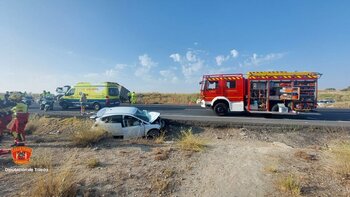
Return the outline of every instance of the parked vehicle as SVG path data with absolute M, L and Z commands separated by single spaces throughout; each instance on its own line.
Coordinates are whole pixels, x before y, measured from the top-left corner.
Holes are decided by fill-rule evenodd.
M 70 90 L 71 86 L 67 85 L 66 85 L 62 87 L 57 87 L 56 90 L 56 99 L 58 102 L 61 97 L 62 97 Z
M 317 105 L 320 107 L 323 107 L 328 104 L 332 104 L 335 103 L 335 100 L 331 99 L 325 99 L 317 101 Z
M 165 126 L 165 122 L 160 117 L 160 113 L 156 112 L 149 112 L 145 110 L 142 111 L 135 107 L 114 107 L 110 108 L 104 108 L 98 111 L 96 115 L 89 117 L 96 120 L 95 121 L 94 127 L 102 129 L 110 132 L 113 136 L 117 137 L 121 137 L 125 139 L 129 138 L 140 137 L 145 137 L 154 138 L 160 135 Z
M 29 106 L 31 105 L 33 101 L 33 97 L 31 96 L 23 96 L 22 101 L 24 103 Z
M 123 86 L 118 84 L 118 88 L 120 95 L 120 100 L 122 103 L 129 102 L 128 94 L 130 91 Z
M 40 103 L 40 110 L 48 111 L 49 110 L 53 110 L 54 105 L 54 101 L 55 101 L 53 96 L 47 96 L 45 97 L 44 97 L 41 99 L 39 105 Z
M 309 111 L 314 110 L 317 106 L 317 84 L 321 74 L 314 72 L 248 72 L 246 79 L 242 74 L 226 74 L 204 75 L 201 83 L 201 107 L 210 107 L 215 111 L 217 115 L 225 115 L 229 112 L 241 112 L 246 111 L 252 113 L 292 113 Z
M 78 83 L 61 97 L 59 101 L 59 105 L 64 109 L 75 107 L 80 107 L 80 102 L 81 94 L 84 93 L 87 95 L 87 100 L 86 107 L 95 109 L 97 111 L 104 107 L 111 107 L 120 105 L 120 99 L 119 84 L 112 82 L 106 82 L 98 84 L 94 84 L 83 82 Z

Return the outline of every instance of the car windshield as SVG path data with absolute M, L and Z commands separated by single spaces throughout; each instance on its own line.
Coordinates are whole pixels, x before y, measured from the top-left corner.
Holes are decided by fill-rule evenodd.
M 148 111 L 142 111 L 138 109 L 137 110 L 134 115 L 139 118 L 147 122 L 149 122 L 149 116 L 147 112 Z
M 102 117 L 108 108 L 103 108 L 97 112 L 96 116 L 98 117 Z

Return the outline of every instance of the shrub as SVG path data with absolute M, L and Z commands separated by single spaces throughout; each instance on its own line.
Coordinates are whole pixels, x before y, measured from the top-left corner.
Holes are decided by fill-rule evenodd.
M 169 158 L 170 150 L 171 149 L 166 149 L 166 150 L 159 148 L 155 148 L 153 151 L 153 152 L 155 155 L 155 160 L 160 161 L 165 160 Z
M 50 154 L 46 151 L 42 152 L 37 152 L 40 154 L 34 155 L 32 157 L 28 165 L 31 168 L 44 168 L 51 169 L 52 167 L 52 155 Z
M 350 91 L 350 86 L 348 86 L 348 87 L 341 90 L 342 91 Z
M 327 88 L 324 90 L 329 91 L 336 91 L 336 89 L 334 88 Z
M 299 180 L 296 179 L 295 176 L 291 175 L 284 177 L 279 180 L 278 184 L 280 189 L 284 192 L 291 194 L 293 196 L 300 196 L 301 190 L 301 186 Z
M 88 159 L 86 163 L 88 168 L 95 168 L 99 166 L 100 166 L 101 163 L 100 162 L 97 158 L 90 158 L 92 159 Z
M 74 180 L 74 174 L 67 170 L 65 170 L 57 174 L 50 173 L 45 177 L 40 178 L 38 182 L 33 186 L 32 192 L 30 196 L 37 197 L 57 196 L 64 197 L 75 197 L 77 193 L 77 190 L 76 183 Z
M 61 197 L 76 197 L 78 190 L 77 185 L 79 181 L 76 177 L 77 177 L 77 173 L 73 169 L 73 164 L 72 159 L 76 157 L 74 154 L 59 170 L 55 172 L 51 169 L 47 174 L 40 176 L 38 180 L 33 181 L 30 185 L 29 190 L 29 196 L 38 197 L 58 196 Z
M 72 140 L 75 145 L 80 146 L 87 146 L 92 145 L 97 143 L 108 136 L 108 133 L 105 131 L 101 129 L 91 129 L 91 128 L 86 130 L 81 128 L 81 129 L 75 131 L 72 136 Z
M 331 151 L 335 156 L 336 167 L 336 171 L 346 178 L 350 178 L 350 143 L 348 140 L 347 142 L 343 142 L 331 148 Z
M 190 129 L 186 131 L 181 131 L 181 135 L 179 141 L 178 139 L 177 143 L 180 148 L 180 149 L 185 150 L 198 152 L 204 150 L 206 146 L 206 141 L 197 136 L 193 135 L 192 130 L 193 129 Z
M 162 132 L 160 136 L 159 136 L 154 140 L 155 144 L 163 144 L 165 141 L 165 134 L 163 133 Z

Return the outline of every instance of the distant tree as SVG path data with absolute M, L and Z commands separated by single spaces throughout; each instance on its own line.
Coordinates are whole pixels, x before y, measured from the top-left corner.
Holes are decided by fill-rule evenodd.
M 347 88 L 340 90 L 343 91 L 350 91 L 350 86 L 347 87 Z
M 327 88 L 324 90 L 331 91 L 335 91 L 337 89 L 333 88 Z

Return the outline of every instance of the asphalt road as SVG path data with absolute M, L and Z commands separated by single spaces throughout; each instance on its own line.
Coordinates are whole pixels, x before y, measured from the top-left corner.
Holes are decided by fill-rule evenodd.
M 217 116 L 212 110 L 202 108 L 197 105 L 133 105 L 142 110 L 155 111 L 160 112 L 162 117 L 167 119 L 178 120 L 205 121 L 222 122 L 222 124 L 233 123 L 242 123 L 247 124 L 251 123 L 258 124 L 272 124 L 295 125 L 329 126 L 350 127 L 350 109 L 319 108 L 316 113 L 310 113 L 295 115 L 287 115 L 275 114 L 276 115 L 267 114 L 232 113 L 227 116 L 221 117 Z M 54 110 L 46 112 L 39 110 L 38 104 L 34 104 L 30 106 L 30 113 L 46 114 L 56 116 L 80 116 L 80 109 L 74 109 L 62 110 L 59 106 L 55 105 Z M 91 110 L 86 110 L 90 113 L 94 112 Z M 122 104 L 126 106 L 131 106 L 128 104 Z

